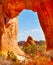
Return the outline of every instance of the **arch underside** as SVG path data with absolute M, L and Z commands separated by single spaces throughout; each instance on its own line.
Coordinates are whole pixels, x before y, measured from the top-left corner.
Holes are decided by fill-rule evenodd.
M 38 13 L 38 18 L 39 18 L 39 21 L 42 28 L 42 29 L 45 35 L 46 41 L 47 42 L 47 48 L 48 50 L 53 49 L 53 1 L 52 0 L 29 0 L 27 1 L 27 0 L 6 0 L 4 4 L 4 0 L 0 1 L 0 14 L 2 15 L 0 16 L 0 21 L 2 19 L 3 22 L 3 18 L 5 17 L 7 19 L 8 18 L 9 20 L 7 20 L 7 24 L 4 23 L 2 24 L 2 22 L 1 23 L 0 25 L 2 24 L 2 25 L 5 25 L 2 27 L 4 29 L 5 26 L 7 28 L 9 27 L 9 25 L 12 25 L 12 23 L 11 24 L 8 23 L 8 21 L 10 21 L 10 19 L 12 19 L 18 15 L 19 15 L 20 12 L 24 9 L 31 10 Z M 13 36 L 16 40 L 17 34 L 14 33 L 15 36 Z M 2 37 L 3 33 L 0 35 Z M 19 26 L 14 24 L 15 26 Z M 0 42 L 0 44 L 2 44 L 2 42 Z M 14 44 L 11 42 L 11 44 Z M 1 17 L 1 16 L 3 16 Z M 11 31 L 13 31 L 11 30 Z M 13 38 L 12 39 L 13 40 Z M 12 36 L 11 36 L 12 37 Z M 6 44 L 7 44 L 7 43 Z M 9 46 L 10 46 L 10 45 Z

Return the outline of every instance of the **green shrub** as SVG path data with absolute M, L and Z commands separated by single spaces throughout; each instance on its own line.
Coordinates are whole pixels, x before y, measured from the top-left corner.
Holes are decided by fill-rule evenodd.
M 10 53 L 8 50 L 7 57 L 11 59 L 13 60 L 11 61 L 16 61 L 17 59 L 16 55 L 11 51 Z
M 29 54 L 35 54 L 36 52 L 36 45 L 34 44 L 28 44 L 28 46 L 24 46 L 22 50 L 26 53 Z

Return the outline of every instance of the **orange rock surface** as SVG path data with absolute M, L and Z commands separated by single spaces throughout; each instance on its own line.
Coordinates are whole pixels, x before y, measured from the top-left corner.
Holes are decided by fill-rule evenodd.
M 27 40 L 24 44 L 24 46 L 26 46 L 27 48 L 28 44 L 32 45 L 30 44 L 35 44 L 35 42 L 31 36 L 28 36 Z
M 19 14 L 23 9 L 28 9 L 28 10 L 31 10 L 38 13 L 38 17 L 40 22 L 40 24 L 42 28 L 45 35 L 46 41 L 47 42 L 47 48 L 49 50 L 49 49 L 53 49 L 53 0 L 0 0 L 0 48 L 2 50 L 2 40 L 3 40 L 4 31 L 5 31 L 5 29 L 9 29 L 9 23 L 8 23 L 9 21 L 11 22 L 10 19 L 12 19 L 21 13 Z M 11 44 L 15 45 L 13 44 L 13 41 L 10 43 L 10 39 L 9 39 L 9 43 L 8 42 L 6 42 L 7 46 L 5 46 L 5 43 L 3 43 L 3 44 L 5 47 L 3 47 L 3 49 L 6 48 L 9 46 L 10 49 L 10 46 L 12 47 Z M 15 32 L 13 36 L 11 34 L 12 40 L 15 40 L 15 38 L 14 35 L 16 36 L 16 33 Z M 9 33 L 11 33 L 12 30 Z M 5 33 L 7 35 L 7 32 Z M 8 34 L 8 37 L 10 34 Z M 6 36 L 6 39 L 7 39 L 7 36 Z M 10 25 L 12 25 L 12 23 Z M 3 42 L 5 42 L 5 40 Z M 16 21 L 15 21 L 16 22 Z M 15 25 L 15 24 L 14 25 Z M 13 26 L 12 27 L 13 27 Z M 14 28 L 13 28 L 14 29 Z M 16 29 L 16 28 L 15 29 Z M 15 43 L 16 44 L 16 43 Z M 16 46 L 16 45 L 15 46 Z

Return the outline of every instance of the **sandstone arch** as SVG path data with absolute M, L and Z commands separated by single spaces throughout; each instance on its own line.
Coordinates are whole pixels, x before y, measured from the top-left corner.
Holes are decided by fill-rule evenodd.
M 1 23 L 0 26 L 2 27 L 0 29 L 2 28 L 2 32 L 0 36 L 1 37 L 1 40 L 0 40 L 1 42 L 0 42 L 0 45 L 1 47 L 0 48 L 1 50 L 7 49 L 7 50 L 12 49 L 14 51 L 14 49 L 11 48 L 15 48 L 17 44 L 17 41 L 16 41 L 16 34 L 15 34 L 15 30 L 17 29 L 15 28 L 13 35 L 11 35 L 11 33 L 9 31 L 8 34 L 3 32 L 6 31 L 6 29 L 8 29 L 9 28 L 9 25 L 12 25 L 13 23 L 9 23 L 9 20 L 11 22 L 11 19 L 13 21 L 14 17 L 16 17 L 17 15 L 19 15 L 20 12 L 22 11 L 23 9 L 29 9 L 29 10 L 33 10 L 33 11 L 38 13 L 39 21 L 40 21 L 41 26 L 45 35 L 46 41 L 47 42 L 47 49 L 53 49 L 53 0 L 0 0 L 0 22 Z M 7 34 L 7 36 L 11 35 L 12 38 L 11 38 L 12 40 L 9 39 L 6 43 L 5 40 L 3 41 L 4 38 L 3 36 L 4 34 Z M 14 20 L 14 25 L 12 27 L 14 27 L 15 24 L 15 27 L 18 26 L 16 25 L 17 23 L 15 23 L 16 20 L 16 18 L 15 18 L 15 20 Z M 11 27 L 9 30 L 13 31 L 13 30 L 11 30 Z M 14 43 L 14 39 L 16 42 Z M 7 44 L 9 40 L 9 44 Z M 6 45 L 4 45 L 4 41 Z M 9 46 L 9 49 L 8 49 L 8 46 Z M 7 47 L 6 45 L 8 45 Z M 11 45 L 13 45 L 13 47 Z M 8 37 L 6 38 L 7 39 Z M 5 3 L 4 2 L 5 2 Z M 3 22 L 3 23 L 2 23 Z M 13 28 L 14 29 L 14 28 Z M 3 39 L 2 38 L 3 38 Z M 12 41 L 13 40 L 13 41 Z M 10 42 L 11 41 L 11 42 Z M 14 43 L 14 44 L 13 44 Z M 16 43 L 16 44 L 15 43 Z M 3 48 L 2 48 L 3 47 Z M 16 49 L 17 49 L 17 48 Z

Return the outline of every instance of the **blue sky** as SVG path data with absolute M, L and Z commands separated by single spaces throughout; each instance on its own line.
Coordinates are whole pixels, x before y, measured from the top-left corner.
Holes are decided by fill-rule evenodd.
M 36 40 L 45 40 L 45 38 L 43 32 L 39 23 L 37 12 L 34 12 L 30 10 L 24 10 L 19 14 L 18 19 L 18 23 L 19 27 L 18 30 L 18 34 L 17 38 L 18 36 L 18 41 L 25 40 L 27 40 L 27 38 L 29 35 L 33 37 L 35 41 Z

